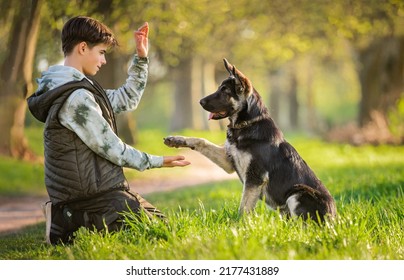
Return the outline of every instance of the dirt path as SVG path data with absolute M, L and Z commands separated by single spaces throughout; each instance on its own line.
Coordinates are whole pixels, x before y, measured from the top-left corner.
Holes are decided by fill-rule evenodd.
M 136 180 L 130 183 L 132 190 L 144 195 L 155 192 L 168 191 L 183 187 L 188 187 L 211 182 L 237 178 L 235 174 L 230 175 L 225 172 L 207 159 L 196 152 L 188 150 L 181 150 L 180 153 L 185 156 L 187 160 L 191 161 L 191 165 L 181 169 L 180 175 L 176 176 L 158 176 L 160 170 L 151 170 L 156 176 L 146 179 Z M 20 230 L 24 227 L 44 221 L 41 204 L 47 201 L 47 197 L 26 197 L 10 198 L 0 197 L 0 235 Z

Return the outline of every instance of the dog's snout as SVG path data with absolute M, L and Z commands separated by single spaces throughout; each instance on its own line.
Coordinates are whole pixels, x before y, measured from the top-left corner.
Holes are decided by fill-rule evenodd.
M 199 102 L 202 107 L 204 107 L 206 105 L 206 101 L 204 97 L 203 99 L 199 100 L 201 101 Z

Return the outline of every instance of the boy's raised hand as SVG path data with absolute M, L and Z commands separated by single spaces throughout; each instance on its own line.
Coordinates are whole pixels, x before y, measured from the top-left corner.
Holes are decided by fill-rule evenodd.
M 134 36 L 135 40 L 137 53 L 139 57 L 147 57 L 148 55 L 148 39 L 149 27 L 148 22 L 145 22 L 139 29 L 134 32 Z

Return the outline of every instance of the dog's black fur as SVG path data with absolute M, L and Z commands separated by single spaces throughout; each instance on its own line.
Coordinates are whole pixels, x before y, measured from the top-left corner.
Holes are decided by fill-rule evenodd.
M 209 119 L 216 119 L 229 118 L 230 122 L 227 131 L 226 143 L 224 147 L 217 146 L 204 139 L 178 136 L 172 136 L 165 138 L 165 144 L 172 147 L 188 147 L 199 151 L 228 172 L 236 171 L 244 186 L 243 195 L 239 210 L 240 214 L 253 210 L 259 198 L 264 199 L 267 205 L 274 209 L 279 209 L 281 213 L 290 216 L 302 216 L 305 220 L 309 217 L 316 221 L 322 221 L 326 215 L 335 216 L 336 210 L 333 198 L 325 187 L 294 148 L 287 142 L 271 117 L 260 96 L 253 86 L 250 80 L 224 59 L 225 67 L 231 75 L 222 82 L 217 91 L 199 101 L 201 106 L 210 113 Z

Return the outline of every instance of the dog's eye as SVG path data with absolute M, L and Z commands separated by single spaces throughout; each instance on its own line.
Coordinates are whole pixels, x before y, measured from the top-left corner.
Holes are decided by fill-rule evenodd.
M 244 93 L 244 87 L 240 86 L 237 87 L 237 92 L 240 94 Z
M 225 90 L 226 92 L 227 87 L 225 86 L 221 86 L 220 89 L 220 91 L 224 92 Z

